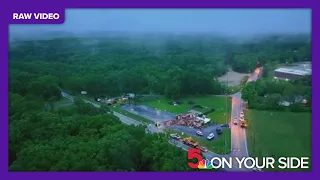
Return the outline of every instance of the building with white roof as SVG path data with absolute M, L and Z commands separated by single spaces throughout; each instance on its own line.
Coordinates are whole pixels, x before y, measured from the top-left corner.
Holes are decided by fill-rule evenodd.
M 274 70 L 274 78 L 277 79 L 294 80 L 299 79 L 306 76 L 311 76 L 312 71 L 310 70 L 312 69 L 307 69 L 301 70 L 297 69 L 285 68 L 279 68 Z

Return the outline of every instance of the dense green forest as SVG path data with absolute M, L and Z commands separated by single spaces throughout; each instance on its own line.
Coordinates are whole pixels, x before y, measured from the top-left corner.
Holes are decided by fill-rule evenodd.
M 41 110 L 42 104 L 38 101 L 33 101 L 16 94 L 10 94 L 10 165 L 9 170 L 12 171 L 117 171 L 184 171 L 191 170 L 187 167 L 186 152 L 169 144 L 167 138 L 163 135 L 151 135 L 145 133 L 144 127 L 137 127 L 124 125 L 114 116 L 83 102 L 76 103 L 76 106 L 65 107 L 53 112 L 46 112 Z
M 121 36 L 108 36 L 96 38 L 84 37 L 56 38 L 48 40 L 19 41 L 10 44 L 9 53 L 9 142 L 10 146 L 9 169 L 13 171 L 170 171 L 185 171 L 190 170 L 187 166 L 186 152 L 167 143 L 168 138 L 163 135 L 153 135 L 145 133 L 144 127 L 136 127 L 123 125 L 113 114 L 106 114 L 106 109 L 97 109 L 92 106 L 79 101 L 72 106 L 57 109 L 47 108 L 47 105 L 61 99 L 61 89 L 75 95 L 85 89 L 91 96 L 116 96 L 132 92 L 138 94 L 159 94 L 175 99 L 190 95 L 205 94 L 222 94 L 226 87 L 215 78 L 226 73 L 228 68 L 241 72 L 250 72 L 258 65 L 269 66 L 273 63 L 295 62 L 311 60 L 310 42 L 303 36 L 275 36 L 262 38 L 252 41 L 234 43 L 233 39 L 211 36 L 194 35 L 174 36 L 165 35 L 133 37 L 123 35 Z M 268 80 L 260 80 L 256 88 L 268 87 L 272 88 Z M 256 93 L 261 96 L 265 94 L 265 90 L 257 91 L 248 84 L 247 91 Z M 247 92 L 247 99 L 253 98 Z M 269 90 L 282 94 L 279 90 Z
M 272 37 L 253 42 L 235 44 L 228 39 L 219 39 L 199 36 L 165 37 L 159 42 L 152 42 L 146 38 L 139 40 L 123 36 L 119 37 L 93 39 L 87 38 L 61 38 L 50 40 L 43 40 L 22 42 L 11 45 L 9 54 L 10 60 L 10 91 L 24 95 L 28 92 L 39 94 L 31 89 L 31 82 L 35 83 L 32 87 L 40 86 L 41 82 L 53 83 L 65 89 L 75 93 L 85 90 L 89 93 L 96 96 L 117 95 L 127 92 L 142 93 L 164 94 L 172 98 L 178 98 L 185 95 L 204 94 L 221 94 L 223 86 L 213 78 L 224 74 L 229 66 L 239 72 L 250 72 L 260 63 L 274 62 L 279 63 L 311 60 L 310 42 L 294 37 L 296 41 L 290 39 L 286 41 Z M 50 91 L 46 93 L 55 93 Z

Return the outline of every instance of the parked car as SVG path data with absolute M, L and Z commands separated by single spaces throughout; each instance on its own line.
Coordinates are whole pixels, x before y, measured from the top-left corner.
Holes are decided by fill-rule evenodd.
M 203 133 L 201 131 L 197 131 L 196 134 L 200 136 L 203 136 Z
M 220 126 L 223 127 L 228 128 L 229 126 L 229 124 L 224 124 Z
M 214 138 L 214 136 L 215 138 L 214 133 L 210 133 L 207 137 L 208 140 L 210 140 Z
M 218 134 L 222 134 L 222 129 L 221 128 L 217 128 L 216 131 Z
M 177 139 L 178 140 L 182 138 L 177 134 L 170 134 L 170 137 L 174 139 Z

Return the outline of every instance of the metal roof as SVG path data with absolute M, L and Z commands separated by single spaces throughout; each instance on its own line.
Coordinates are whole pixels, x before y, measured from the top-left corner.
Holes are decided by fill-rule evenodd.
M 311 73 L 311 71 L 306 71 L 294 69 L 284 68 L 279 68 L 274 70 L 275 72 L 279 72 L 291 74 L 300 75 L 310 75 Z

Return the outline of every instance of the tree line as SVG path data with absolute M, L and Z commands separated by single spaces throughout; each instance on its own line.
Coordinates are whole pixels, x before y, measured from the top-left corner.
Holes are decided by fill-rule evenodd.
M 215 79 L 225 73 L 228 67 L 232 67 L 235 71 L 248 73 L 254 69 L 258 64 L 279 63 L 288 61 L 293 62 L 303 61 L 305 59 L 311 60 L 310 43 L 304 39 L 293 37 L 289 40 L 283 42 L 276 38 L 272 37 L 255 42 L 251 41 L 244 43 L 234 43 L 227 39 L 211 37 L 193 36 L 164 37 L 161 42 L 149 42 L 145 40 L 133 40 L 129 37 L 108 37 L 96 39 L 84 38 L 59 38 L 48 40 L 26 41 L 10 45 L 9 54 L 10 77 L 15 80 L 10 81 L 10 90 L 17 93 L 25 93 L 31 81 L 43 82 L 36 79 L 42 76 L 55 76 L 49 81 L 73 93 L 79 93 L 82 89 L 94 96 L 113 96 L 130 92 L 141 94 L 161 94 L 173 99 L 196 94 L 220 94 L 227 88 Z M 36 92 L 37 87 L 42 88 L 38 85 L 28 90 Z

